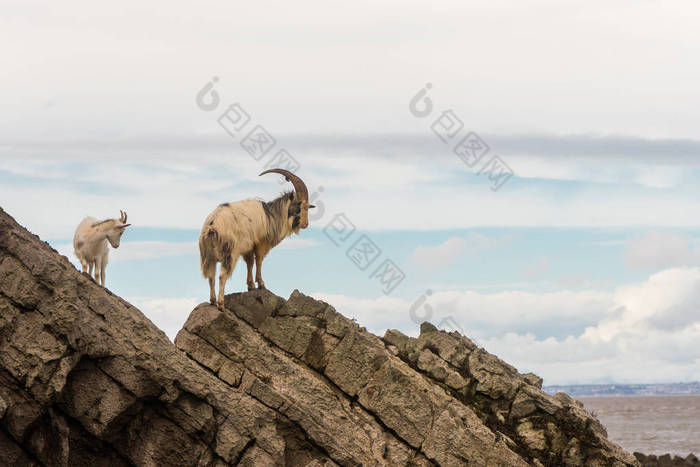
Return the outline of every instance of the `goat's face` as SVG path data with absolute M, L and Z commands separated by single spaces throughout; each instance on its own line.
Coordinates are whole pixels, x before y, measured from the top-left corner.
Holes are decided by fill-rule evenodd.
M 306 201 L 302 201 L 300 205 L 300 227 L 301 229 L 305 229 L 308 227 L 309 223 L 308 214 L 310 206 L 308 202 Z
M 120 244 L 120 239 L 125 230 L 130 224 L 123 224 L 119 222 L 115 221 L 115 225 L 109 230 L 107 234 L 107 238 L 109 242 L 114 249 L 118 248 Z
M 289 214 L 288 220 L 290 229 L 293 233 L 298 234 L 301 229 L 305 229 L 309 226 L 308 211 L 310 207 L 309 203 L 306 201 L 299 201 L 295 196 L 291 201 L 288 212 Z

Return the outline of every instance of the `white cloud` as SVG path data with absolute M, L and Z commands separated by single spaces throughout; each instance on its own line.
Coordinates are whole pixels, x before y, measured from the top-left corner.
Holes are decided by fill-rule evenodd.
M 543 377 L 547 384 L 606 382 L 663 382 L 700 380 L 700 286 L 700 268 L 678 268 L 666 270 L 651 276 L 645 282 L 617 288 L 612 292 L 591 291 L 546 293 L 510 292 L 484 294 L 473 292 L 437 292 L 415 307 L 414 315 L 437 324 L 449 318 L 481 345 L 523 371 L 533 371 Z M 413 304 L 400 300 L 383 297 L 376 300 L 362 300 L 349 297 L 314 294 L 334 305 L 343 314 L 357 317 L 360 324 L 381 335 L 388 328 L 396 328 L 410 335 L 417 333 L 419 319 L 413 323 L 409 309 Z
M 126 241 L 123 238 L 120 247 L 116 249 L 109 247 L 109 263 L 117 262 L 152 259 L 192 254 L 199 255 L 198 245 L 197 242 L 175 242 L 153 241 Z M 277 248 L 283 250 L 293 250 L 307 248 L 317 245 L 319 243 L 313 239 L 295 238 L 290 238 L 281 243 Z M 62 244 L 52 245 L 59 253 L 67 257 L 76 267 L 80 268 L 80 264 L 74 253 L 73 245 L 69 243 L 60 243 Z
M 422 321 L 430 321 L 436 324 L 448 318 L 453 320 L 472 337 L 479 338 L 500 336 L 510 331 L 525 332 L 535 330 L 538 335 L 565 337 L 583 332 L 586 327 L 616 313 L 612 293 L 592 291 L 573 292 L 565 291 L 541 294 L 517 291 L 494 293 L 483 293 L 471 291 L 438 291 L 429 296 L 418 297 L 414 302 L 384 296 L 377 299 L 363 299 L 339 295 L 315 293 L 314 297 L 326 301 L 348 316 L 357 318 L 358 322 L 381 335 L 389 328 L 395 328 L 413 335 Z
M 191 254 L 198 254 L 197 242 L 173 242 L 151 241 L 138 241 L 136 242 L 123 242 L 118 249 L 112 249 L 110 252 L 110 260 L 115 262 L 158 258 Z
M 692 241 L 683 235 L 668 232 L 654 231 L 628 240 L 626 244 L 626 262 L 629 267 L 639 269 L 662 269 L 670 267 L 700 265 L 700 247 L 694 245 Z
M 138 260 L 151 259 L 190 254 L 198 254 L 197 242 L 173 242 L 151 241 L 121 241 L 119 249 L 109 248 L 109 262 L 114 262 Z M 72 244 L 60 244 L 55 246 L 56 250 L 67 257 L 75 264 L 80 265 L 75 256 Z
M 136 297 L 127 300 L 140 310 L 158 327 L 165 332 L 172 341 L 184 324 L 192 310 L 201 302 L 193 298 L 153 298 L 149 299 Z
M 505 1 L 446 2 L 427 10 L 421 2 L 358 2 L 351 7 L 308 0 L 292 6 L 267 2 L 252 4 L 243 11 L 228 3 L 206 2 L 205 6 L 159 2 L 150 10 L 131 0 L 109 14 L 90 2 L 77 2 L 58 8 L 48 2 L 31 2 L 26 6 L 3 2 L 0 29 L 6 60 L 0 97 L 7 109 L 6 133 L 30 138 L 48 135 L 116 135 L 148 129 L 174 133 L 212 127 L 193 109 L 194 94 L 214 73 L 221 78 L 219 88 L 225 101 L 245 100 L 269 129 L 341 132 L 354 127 L 364 132 L 386 127 L 390 132 L 417 126 L 416 119 L 406 112 L 407 101 L 428 79 L 435 83 L 434 95 L 438 107 L 461 109 L 464 121 L 476 122 L 481 129 L 531 130 L 564 133 L 582 130 L 628 134 L 644 133 L 694 135 L 699 111 L 686 103 L 698 96 L 693 80 L 676 78 L 698 76 L 697 62 L 687 59 L 688 50 L 695 50 L 700 40 L 694 20 L 698 8 L 695 2 L 584 2 L 563 9 L 560 2 L 549 0 L 529 1 L 526 8 Z M 455 66 L 457 57 L 470 56 L 469 65 Z M 478 22 L 464 28 L 464 18 L 479 18 Z M 206 35 L 191 24 L 206 24 Z M 122 37 L 124 28 L 129 27 L 129 38 Z M 35 79 L 25 79 L 30 69 Z M 653 102 L 654 112 L 644 112 Z M 273 4 L 277 15 L 268 14 Z
M 630 158 L 620 159 L 609 153 L 606 158 L 593 154 L 587 156 L 545 155 L 536 153 L 524 155 L 519 151 L 508 156 L 508 160 L 516 167 L 518 176 L 526 178 L 566 181 L 586 182 L 598 184 L 634 184 L 649 188 L 675 188 L 688 178 L 688 167 L 696 162 L 691 162 L 687 164 L 663 165 L 653 159 L 646 159 L 641 156 L 633 166 L 626 162 Z M 640 140 L 636 142 L 642 147 L 654 148 L 654 140 Z M 573 141 L 570 148 L 577 151 L 581 150 Z M 611 141 L 611 146 L 615 149 L 615 143 Z
M 681 329 L 696 323 L 700 324 L 700 268 L 677 268 L 667 270 L 654 274 L 645 283 L 621 287 L 616 290 L 615 297 L 616 302 L 624 311 L 618 319 L 602 323 L 596 328 L 592 330 L 587 330 L 586 334 L 592 337 L 604 340 L 635 331 L 643 332 L 649 329 L 654 330 L 668 330 Z
M 302 164 L 301 173 L 312 194 L 321 185 L 325 188 L 318 203 L 325 215 L 310 226 L 323 229 L 334 214 L 344 211 L 359 230 L 439 230 L 512 226 L 610 227 L 615 226 L 697 226 L 700 221 L 700 208 L 694 188 L 659 191 L 642 187 L 626 187 L 614 185 L 573 187 L 543 184 L 507 184 L 497 193 L 491 192 L 485 179 L 468 170 L 456 157 L 448 157 L 439 164 L 421 158 L 409 163 L 376 157 L 379 147 L 366 155 L 342 154 L 331 157 L 310 150 L 299 157 Z M 117 215 L 120 209 L 127 209 L 131 223 L 138 226 L 199 229 L 204 218 L 218 203 L 259 196 L 264 199 L 273 199 L 283 189 L 275 180 L 255 177 L 263 166 L 241 150 L 233 156 L 223 158 L 190 155 L 191 161 L 167 162 L 138 151 L 141 161 L 124 164 L 115 162 L 128 148 L 112 149 L 115 157 L 110 161 L 88 162 L 65 156 L 59 165 L 50 155 L 23 154 L 2 156 L 0 171 L 7 168 L 19 182 L 0 183 L 0 195 L 4 209 L 33 232 L 44 238 L 70 238 L 79 221 L 87 215 L 103 218 Z M 450 259 L 451 251 L 466 253 L 471 245 L 484 246 L 475 233 L 471 238 L 452 240 L 437 252 L 436 260 L 430 250 L 417 252 L 417 260 L 437 265 Z M 21 173 L 15 170 L 19 160 L 24 164 Z M 50 167 L 46 176 L 42 167 L 46 162 Z M 36 177 L 26 183 L 19 177 Z M 466 206 L 479 207 L 465 212 Z
M 448 265 L 456 261 L 465 248 L 466 240 L 462 238 L 454 237 L 447 240 L 443 243 L 437 246 L 420 246 L 416 248 L 411 257 L 411 261 L 421 266 L 431 269 L 437 269 Z

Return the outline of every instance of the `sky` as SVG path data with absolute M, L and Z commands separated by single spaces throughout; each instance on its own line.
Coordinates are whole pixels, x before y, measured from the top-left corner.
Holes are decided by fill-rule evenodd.
M 275 175 L 257 176 L 273 165 L 291 168 L 305 180 L 316 206 L 309 228 L 274 248 L 264 263 L 263 278 L 273 292 L 285 298 L 295 289 L 324 300 L 377 335 L 394 328 L 415 336 L 423 319 L 464 334 L 524 372 L 533 370 L 549 384 L 690 382 L 700 380 L 700 138 L 696 131 L 700 113 L 699 5 L 695 2 L 630 1 L 436 2 L 226 2 L 122 2 L 107 9 L 93 1 L 56 3 L 28 0 L 0 4 L 0 100 L 0 206 L 76 264 L 72 246 L 73 230 L 84 217 L 116 218 L 122 208 L 131 222 L 119 249 L 111 251 L 106 286 L 135 305 L 173 339 L 194 306 L 208 298 L 208 287 L 200 272 L 197 239 L 204 219 L 219 203 L 250 198 L 271 199 L 290 187 Z M 243 262 L 227 285 L 227 293 L 245 289 Z M 255 145 L 261 135 L 271 144 Z

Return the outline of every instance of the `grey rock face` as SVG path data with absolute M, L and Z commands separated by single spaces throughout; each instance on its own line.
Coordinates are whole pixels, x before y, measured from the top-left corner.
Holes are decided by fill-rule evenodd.
M 636 458 L 608 440 L 606 431 L 599 421 L 584 410 L 582 404 L 563 393 L 551 396 L 541 391 L 542 379 L 532 374 L 520 374 L 516 369 L 480 348 L 467 338 L 455 332 L 448 333 L 429 326 L 422 326 L 419 338 L 410 338 L 394 330 L 387 331 L 384 337 L 385 344 L 396 348 L 396 354 L 409 365 L 428 379 L 443 387 L 452 397 L 471 409 L 488 429 L 506 439 L 509 446 L 523 458 L 533 465 L 574 466 L 639 465 Z
M 476 465 L 481 466 L 576 465 L 624 466 L 640 464 L 633 456 L 608 441 L 603 427 L 576 401 L 563 394 L 552 397 L 541 392 L 541 378 L 523 374 L 456 333 L 445 333 L 426 323 L 417 339 L 389 330 L 382 339 L 367 332 L 328 305 L 295 291 L 287 301 L 265 290 L 227 295 L 223 313 L 206 303 L 196 307 L 173 343 L 138 310 L 98 285 L 0 210 L 0 465 L 130 465 L 163 466 L 201 465 L 378 466 Z

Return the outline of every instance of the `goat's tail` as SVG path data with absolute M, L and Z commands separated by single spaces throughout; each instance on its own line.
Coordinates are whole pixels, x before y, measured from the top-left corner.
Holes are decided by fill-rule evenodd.
M 199 239 L 199 243 L 201 267 L 204 277 L 214 277 L 216 273 L 217 253 L 217 246 L 219 238 L 218 232 L 216 230 L 212 225 L 208 225 L 202 232 Z

